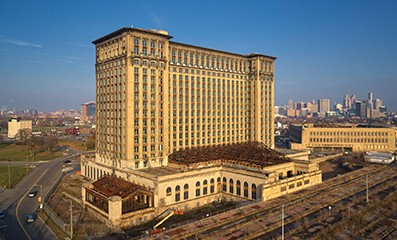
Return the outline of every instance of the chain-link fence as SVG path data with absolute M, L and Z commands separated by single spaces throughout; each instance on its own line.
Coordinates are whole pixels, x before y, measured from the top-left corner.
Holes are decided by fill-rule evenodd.
M 63 221 L 48 205 L 44 203 L 43 205 L 43 209 L 44 211 L 51 220 L 65 232 L 66 230 L 66 225 Z
M 50 189 L 46 194 L 44 197 L 43 208 L 44 211 L 51 220 L 61 229 L 65 232 L 66 232 L 66 225 L 62 219 L 50 208 L 50 206 L 45 203 L 54 191 L 58 184 L 60 182 L 64 175 L 63 171 L 58 177 Z

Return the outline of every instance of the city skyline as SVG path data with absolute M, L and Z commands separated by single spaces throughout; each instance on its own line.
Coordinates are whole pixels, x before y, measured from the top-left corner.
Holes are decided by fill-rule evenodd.
M 332 111 L 336 104 L 341 104 L 343 105 L 345 95 L 346 96 L 354 97 L 357 101 L 367 100 L 369 96 L 369 94 L 371 94 L 373 98 L 372 100 L 380 100 L 384 103 L 383 101 L 383 97 L 376 93 L 369 91 L 371 92 L 368 92 L 364 95 L 360 95 L 353 93 L 346 93 L 339 96 L 336 96 L 328 98 L 320 96 L 319 98 L 314 98 L 306 97 L 298 99 L 289 99 L 285 102 L 282 102 L 278 104 L 274 104 L 277 106 L 288 106 L 289 101 L 292 101 L 292 103 L 298 103 L 311 102 L 316 101 L 322 99 L 329 99 L 330 101 L 330 107 Z M 387 104 L 383 104 L 385 106 Z
M 95 98 L 94 46 L 91 41 L 113 30 L 128 25 L 150 29 L 167 29 L 171 35 L 177 36 L 175 41 L 226 51 L 241 53 L 257 51 L 277 56 L 275 73 L 275 104 L 279 105 L 291 99 L 298 99 L 308 96 L 315 99 L 330 98 L 332 103 L 345 93 L 353 92 L 362 97 L 369 91 L 377 92 L 391 111 L 397 111 L 397 103 L 393 98 L 393 90 L 397 88 L 396 73 L 397 62 L 396 57 L 397 49 L 394 43 L 397 39 L 397 31 L 394 26 L 397 21 L 397 17 L 394 13 L 397 3 L 393 1 L 383 1 L 379 3 L 368 1 L 299 2 L 289 1 L 281 3 L 276 1 L 254 2 L 248 5 L 237 2 L 221 3 L 204 2 L 194 6 L 196 14 L 192 17 L 190 4 L 178 4 L 134 2 L 120 2 L 116 5 L 93 2 L 79 2 L 79 8 L 75 7 L 77 2 L 58 3 L 47 1 L 39 2 L 4 2 L 0 17 L 3 24 L 0 25 L 0 73 L 2 81 L 0 92 L 0 106 L 15 107 L 19 109 L 33 108 L 46 112 L 61 109 L 79 109 L 81 103 Z

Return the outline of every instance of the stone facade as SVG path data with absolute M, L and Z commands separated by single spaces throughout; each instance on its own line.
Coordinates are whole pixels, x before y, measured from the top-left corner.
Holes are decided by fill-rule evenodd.
M 217 201 L 264 201 L 314 185 L 322 182 L 322 175 L 317 164 L 304 161 L 297 160 L 286 163 L 265 167 L 260 169 L 241 165 L 233 165 L 222 162 L 207 164 L 205 163 L 200 167 L 188 170 L 176 164 L 171 166 L 137 170 L 116 170 L 116 175 L 133 183 L 143 185 L 152 191 L 154 195 L 153 207 L 126 214 L 114 214 L 118 211 L 110 209 L 118 205 L 109 199 L 109 211 L 103 215 L 112 227 L 127 227 L 140 224 L 157 216 L 168 209 L 178 209 L 187 210 Z M 94 168 L 90 171 L 92 164 L 89 162 L 96 159 L 94 158 L 86 158 L 82 160 L 82 174 L 94 179 L 93 173 L 98 171 Z M 89 203 L 85 204 L 96 211 L 101 210 Z M 102 171 L 102 175 L 110 173 Z M 83 196 L 85 196 L 85 190 L 83 190 Z
M 18 137 L 18 132 L 23 129 L 27 130 L 30 135 L 32 132 L 32 120 L 22 120 L 19 118 L 11 118 L 8 123 L 8 138 L 14 138 Z
M 348 150 L 356 152 L 376 151 L 385 152 L 396 151 L 396 140 L 395 129 L 391 128 L 369 127 L 350 126 L 336 127 L 315 127 L 311 124 L 306 124 L 304 125 L 291 125 L 289 129 L 289 133 L 291 141 L 291 149 L 299 150 L 306 149 L 325 149 L 323 148 L 332 149 L 339 149 Z
M 274 57 L 258 54 L 243 55 L 169 41 L 172 37 L 166 31 L 146 30 L 135 28 L 123 28 L 94 41 L 96 48 L 96 104 L 97 134 L 95 155 L 83 155 L 81 161 L 81 175 L 94 180 L 93 184 L 110 175 L 119 177 L 147 189 L 153 197 L 153 206 L 127 213 L 120 213 L 120 202 L 125 201 L 115 196 L 100 196 L 100 190 L 86 186 L 82 190 L 85 206 L 102 218 L 112 226 L 122 228 L 139 224 L 171 209 L 186 210 L 216 201 L 262 201 L 321 182 L 321 172 L 316 164 L 305 161 L 294 161 L 273 150 L 274 146 Z M 208 149 L 206 153 L 200 153 L 194 158 L 188 159 L 191 154 L 177 155 L 187 149 Z M 236 150 L 239 144 L 249 147 L 248 149 Z M 220 152 L 208 158 L 213 149 Z M 97 203 L 93 199 L 94 194 L 98 199 Z M 301 154 L 294 157 L 306 158 Z M 228 148 L 220 151 L 223 146 Z
M 274 57 L 258 54 L 244 55 L 216 50 L 169 41 L 172 37 L 166 31 L 145 30 L 137 28 L 123 28 L 92 42 L 96 45 L 97 133 L 97 157 L 103 165 L 113 168 L 131 167 L 136 169 L 167 165 L 168 155 L 180 149 L 202 146 L 227 144 L 251 141 L 263 142 L 270 148 L 274 147 L 273 125 L 274 93 Z

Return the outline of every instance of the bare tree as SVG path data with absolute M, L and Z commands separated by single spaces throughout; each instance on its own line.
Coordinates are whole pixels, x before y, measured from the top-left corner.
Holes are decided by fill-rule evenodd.
M 91 134 L 93 135 L 88 136 L 85 144 L 86 149 L 90 150 L 95 149 L 95 134 Z
M 46 136 L 45 143 L 45 147 L 48 151 L 48 153 L 52 153 L 56 148 L 58 144 L 58 138 L 57 138 L 54 136 L 48 136 L 47 138 Z
M 19 129 L 17 134 L 17 138 L 18 138 L 20 143 L 24 145 L 27 143 L 27 139 L 31 136 L 31 131 L 28 129 Z

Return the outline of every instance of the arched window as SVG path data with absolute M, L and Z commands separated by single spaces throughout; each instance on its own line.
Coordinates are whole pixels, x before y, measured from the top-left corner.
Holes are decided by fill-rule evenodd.
M 190 185 L 186 184 L 184 186 L 184 200 L 187 200 L 189 197 L 189 186 Z
M 227 180 L 224 176 L 222 183 L 222 189 L 225 193 L 227 190 Z
M 203 182 L 203 195 L 209 194 L 208 193 L 208 182 L 209 181 L 205 180 Z
M 180 200 L 180 187 L 178 184 L 175 189 L 175 202 L 181 201 Z
M 196 197 L 199 197 L 200 195 L 200 183 L 198 180 L 196 183 Z
M 236 186 L 237 190 L 236 188 L 237 195 L 241 196 L 241 182 L 238 180 L 237 179 Z
M 172 191 L 171 188 L 172 187 L 168 187 L 166 190 L 166 196 L 171 196 L 172 193 L 170 192 Z
M 220 192 L 222 187 L 221 179 L 219 176 L 217 179 L 217 192 Z
M 234 183 L 233 179 L 230 179 L 229 182 L 229 193 L 234 193 Z
M 244 197 L 248 197 L 248 183 L 246 182 L 244 182 Z
M 210 181 L 210 193 L 214 193 L 214 184 L 215 186 L 214 181 L 213 177 Z
M 252 194 L 252 199 L 255 199 L 256 201 L 257 196 L 256 185 L 254 184 L 252 184 L 252 190 L 251 188 Z

